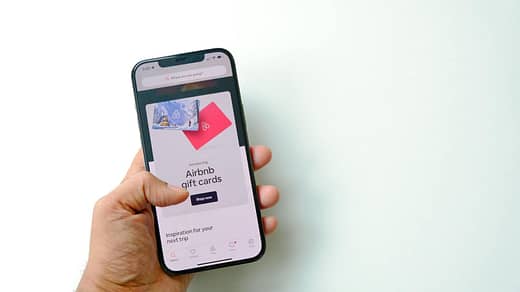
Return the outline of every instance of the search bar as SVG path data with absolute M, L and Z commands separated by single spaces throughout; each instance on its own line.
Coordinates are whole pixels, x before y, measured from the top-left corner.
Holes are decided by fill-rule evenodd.
M 160 75 L 146 77 L 142 79 L 142 83 L 143 87 L 160 87 L 160 86 L 181 84 L 204 80 L 213 79 L 220 76 L 225 75 L 227 71 L 225 66 L 221 65 L 213 66 L 201 68 L 169 73 Z

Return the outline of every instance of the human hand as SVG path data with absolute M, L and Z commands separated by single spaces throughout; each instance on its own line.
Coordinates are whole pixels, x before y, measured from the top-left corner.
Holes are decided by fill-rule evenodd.
M 135 157 L 125 177 L 119 186 L 110 193 L 97 201 L 94 208 L 91 233 L 90 250 L 88 262 L 78 287 L 77 291 L 186 291 L 193 275 L 170 276 L 161 269 L 158 259 L 153 216 L 151 205 L 162 207 L 183 202 L 188 196 L 188 192 L 184 189 L 168 185 L 145 170 L 142 151 L 140 150 Z M 259 203 L 262 209 L 272 207 L 278 202 L 279 194 L 275 186 L 258 186 Z M 271 160 L 271 150 L 264 146 L 252 146 L 251 151 L 255 171 L 266 165 Z M 277 218 L 272 216 L 262 217 L 265 235 L 271 233 L 277 228 Z

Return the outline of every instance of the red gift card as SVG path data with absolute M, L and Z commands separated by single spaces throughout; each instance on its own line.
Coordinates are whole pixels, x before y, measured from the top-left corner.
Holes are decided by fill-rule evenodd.
M 227 128 L 231 125 L 231 122 L 214 102 L 212 102 L 199 112 L 199 131 L 183 131 L 183 132 L 196 150 L 197 150 L 210 141 Z

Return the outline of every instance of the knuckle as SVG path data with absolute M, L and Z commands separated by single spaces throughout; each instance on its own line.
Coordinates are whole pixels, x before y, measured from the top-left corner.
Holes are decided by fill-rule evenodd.
M 106 208 L 109 202 L 107 201 L 109 201 L 107 197 L 109 195 L 106 195 L 100 198 L 96 201 L 94 206 L 94 210 L 101 210 Z
M 141 171 L 137 176 L 138 181 L 137 185 L 139 190 L 142 194 L 146 196 L 151 194 L 152 189 L 154 188 L 154 184 L 155 184 L 157 180 L 156 177 L 149 172 L 145 171 Z
M 142 185 L 146 185 L 150 183 L 154 180 L 154 176 L 150 173 L 146 171 L 142 171 L 135 176 L 139 179 L 139 181 Z

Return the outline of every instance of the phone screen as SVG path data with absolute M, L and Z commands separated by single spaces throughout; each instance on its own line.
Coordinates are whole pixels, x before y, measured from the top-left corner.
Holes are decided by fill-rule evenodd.
M 229 52 L 221 49 L 209 50 L 144 61 L 137 64 L 132 74 L 145 161 L 150 172 L 170 184 L 187 188 L 191 196 L 181 204 L 165 207 L 155 207 L 156 230 L 161 264 L 169 273 L 189 272 L 255 260 L 263 254 L 265 243 L 263 236 L 247 137 L 233 59 Z

